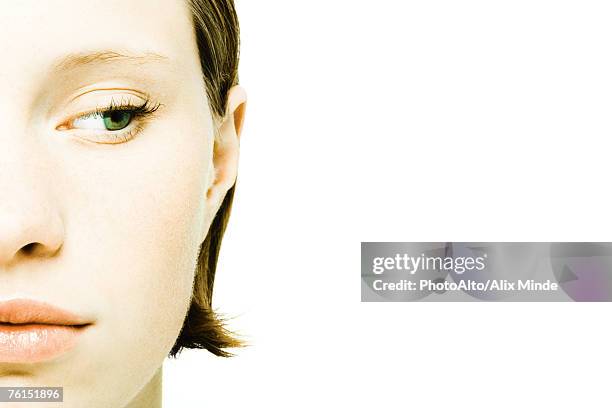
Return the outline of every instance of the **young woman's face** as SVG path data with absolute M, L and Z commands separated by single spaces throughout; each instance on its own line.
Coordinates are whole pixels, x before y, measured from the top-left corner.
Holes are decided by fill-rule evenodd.
M 207 189 L 212 180 L 213 122 L 208 104 L 189 10 L 185 2 L 172 0 L 55 0 L 50 4 L 34 0 L 0 4 L 0 123 L 0 303 L 13 298 L 39 300 L 70 311 L 89 324 L 68 341 L 63 353 L 47 343 L 30 350 L 27 343 L 11 350 L 0 331 L 0 386 L 64 386 L 64 407 L 118 407 L 126 404 L 159 373 L 158 369 L 177 338 L 189 304 L 198 250 L 209 226 Z

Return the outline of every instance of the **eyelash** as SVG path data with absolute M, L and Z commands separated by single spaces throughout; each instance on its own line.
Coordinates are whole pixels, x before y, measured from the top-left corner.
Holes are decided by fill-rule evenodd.
M 161 105 L 160 103 L 154 103 L 148 98 L 144 103 L 137 105 L 130 102 L 126 102 L 122 101 L 117 103 L 112 99 L 109 105 L 103 108 L 97 108 L 93 111 L 78 116 L 68 123 L 73 123 L 76 119 L 86 119 L 95 116 L 103 117 L 106 114 L 110 114 L 114 112 L 127 112 L 131 114 L 130 122 L 125 129 L 117 130 L 111 130 L 101 131 L 106 135 L 101 138 L 94 137 L 94 142 L 105 144 L 115 144 L 127 142 L 143 129 L 145 121 L 149 118 L 158 110 Z M 76 129 L 80 131 L 85 129 Z

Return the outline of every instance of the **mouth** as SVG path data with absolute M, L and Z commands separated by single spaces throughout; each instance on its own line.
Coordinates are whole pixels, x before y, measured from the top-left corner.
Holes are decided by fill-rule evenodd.
M 55 358 L 67 352 L 75 347 L 80 336 L 92 322 L 73 313 L 49 304 L 27 299 L 16 299 L 0 303 L 0 363 L 33 363 L 45 361 Z

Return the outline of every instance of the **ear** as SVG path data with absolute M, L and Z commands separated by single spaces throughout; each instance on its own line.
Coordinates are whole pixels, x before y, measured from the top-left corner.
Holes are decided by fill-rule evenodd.
M 202 241 L 206 238 L 206 234 L 229 189 L 235 184 L 238 170 L 239 144 L 245 112 L 247 98 L 245 90 L 239 86 L 233 86 L 228 93 L 227 109 L 214 141 L 213 156 L 211 163 L 211 176 L 206 198 L 207 203 L 206 224 Z

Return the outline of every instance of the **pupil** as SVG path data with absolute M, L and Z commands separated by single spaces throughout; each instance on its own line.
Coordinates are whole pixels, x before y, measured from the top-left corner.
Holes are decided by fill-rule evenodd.
M 104 123 L 107 130 L 119 130 L 125 128 L 129 123 L 131 119 L 131 112 L 113 111 L 105 114 L 104 117 Z

